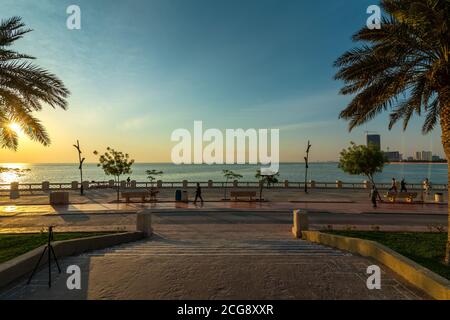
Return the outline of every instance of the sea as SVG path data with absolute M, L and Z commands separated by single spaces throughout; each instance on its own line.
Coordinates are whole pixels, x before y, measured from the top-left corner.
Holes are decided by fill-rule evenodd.
M 205 182 L 209 180 L 218 181 L 225 181 L 222 171 L 226 169 L 231 170 L 244 176 L 240 181 L 249 182 L 256 181 L 255 172 L 261 167 L 257 165 L 178 165 L 167 163 L 135 163 L 132 167 L 132 174 L 124 176 L 124 181 L 129 175 L 132 180 L 140 182 L 148 181 L 145 170 L 154 170 L 163 171 L 162 175 L 156 178 L 168 182 L 178 182 L 185 180 L 196 182 Z M 80 180 L 78 164 L 53 164 L 0 163 L 0 184 L 10 183 L 16 181 L 20 183 L 39 183 L 43 181 L 49 181 L 53 183 L 62 183 Z M 396 163 L 385 166 L 383 172 L 376 175 L 375 180 L 380 183 L 389 183 L 393 177 L 400 180 L 404 177 L 407 183 L 420 183 L 427 177 L 433 184 L 447 184 L 447 172 L 448 168 L 446 163 Z M 346 182 L 360 182 L 366 179 L 362 176 L 354 176 L 346 174 L 339 168 L 337 162 L 325 162 L 321 163 L 309 163 L 308 180 L 314 180 L 318 182 L 332 182 L 339 180 Z M 294 182 L 304 181 L 305 175 L 305 163 L 281 163 L 279 171 L 280 175 L 279 181 L 288 180 Z M 96 164 L 84 164 L 83 170 L 84 180 L 89 181 L 106 181 L 110 179 Z

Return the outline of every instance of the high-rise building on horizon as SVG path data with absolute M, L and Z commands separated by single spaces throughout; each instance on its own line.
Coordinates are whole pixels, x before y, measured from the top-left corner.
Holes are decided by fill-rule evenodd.
M 367 147 L 371 146 L 371 145 L 376 147 L 379 150 L 381 150 L 381 138 L 379 134 L 367 134 L 366 139 L 366 143 Z
M 424 161 L 432 161 L 432 152 L 430 151 L 422 151 L 422 155 L 421 160 Z

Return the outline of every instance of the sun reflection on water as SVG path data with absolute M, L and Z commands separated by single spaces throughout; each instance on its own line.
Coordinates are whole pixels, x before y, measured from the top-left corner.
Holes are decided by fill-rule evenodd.
M 26 175 L 30 169 L 26 167 L 28 166 L 26 164 L 20 163 L 2 163 L 4 164 L 0 164 L 0 183 L 3 184 L 9 184 L 13 182 L 18 182 L 22 176 Z

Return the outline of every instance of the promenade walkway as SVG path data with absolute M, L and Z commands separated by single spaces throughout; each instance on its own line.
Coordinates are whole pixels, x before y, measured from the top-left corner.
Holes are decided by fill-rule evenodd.
M 57 231 L 65 231 L 134 230 L 135 224 L 136 212 L 145 209 L 152 209 L 155 213 L 162 212 L 173 213 L 187 217 L 209 216 L 214 215 L 219 216 L 225 212 L 238 216 L 251 216 L 257 213 L 273 220 L 274 224 L 280 223 L 286 225 L 292 224 L 292 209 L 301 209 L 310 212 L 311 228 L 320 230 L 331 226 L 335 229 L 348 229 L 371 230 L 375 227 L 388 231 L 429 231 L 433 228 L 447 228 L 447 207 L 443 205 L 428 204 L 424 205 L 398 204 L 381 204 L 378 209 L 374 209 L 366 203 L 338 202 L 334 203 L 306 202 L 301 203 L 283 202 L 266 202 L 262 203 L 236 202 L 207 202 L 202 205 L 168 202 L 155 204 L 147 203 L 101 203 L 77 204 L 66 206 L 34 205 L 0 206 L 0 233 L 23 232 L 36 232 L 48 225 L 57 225 Z
M 381 290 L 369 290 L 366 285 L 367 277 L 367 266 L 375 264 L 371 260 L 333 249 L 299 240 L 292 240 L 285 224 L 273 224 L 273 219 L 255 213 L 252 218 L 223 212 L 219 214 L 188 216 L 174 213 L 161 214 L 154 218 L 155 235 L 150 239 L 63 259 L 61 263 L 64 271 L 70 265 L 78 265 L 81 269 L 82 290 L 68 290 L 66 286 L 67 274 L 55 275 L 52 289 L 47 288 L 47 270 L 38 272 L 29 287 L 22 281 L 0 292 L 0 299 L 423 299 L 428 297 L 406 284 L 388 269 L 382 266 Z

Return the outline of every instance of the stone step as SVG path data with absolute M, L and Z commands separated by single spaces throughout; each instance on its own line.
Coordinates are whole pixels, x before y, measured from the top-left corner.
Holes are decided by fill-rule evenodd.
M 349 254 L 338 250 L 300 240 L 262 241 L 253 241 L 249 242 L 243 241 L 227 241 L 219 240 L 203 241 L 194 240 L 174 241 L 147 240 L 129 244 L 123 244 L 110 248 L 96 251 L 85 254 L 92 257 L 99 256 L 269 256 L 284 256 L 288 255 L 313 256 L 341 256 Z

